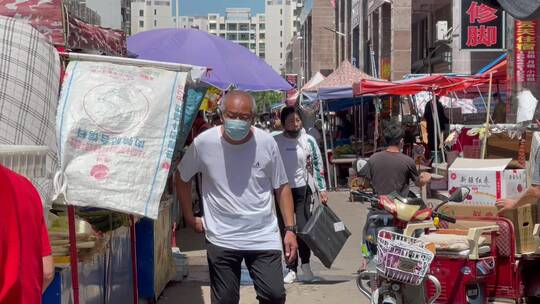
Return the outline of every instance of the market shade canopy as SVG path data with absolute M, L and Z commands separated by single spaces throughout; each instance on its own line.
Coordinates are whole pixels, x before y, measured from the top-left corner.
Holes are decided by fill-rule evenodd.
M 286 99 L 286 103 L 289 107 L 295 104 L 298 97 L 299 97 L 300 93 L 304 93 L 308 91 L 310 91 L 310 89 L 318 84 L 323 81 L 326 77 L 319 72 L 317 72 L 300 90 L 300 91 L 296 90 L 295 94 L 291 96 Z M 309 100 L 309 95 L 308 98 Z
M 363 72 L 356 68 L 348 61 L 343 61 L 337 69 L 325 79 L 316 85 L 310 88 L 309 91 L 318 91 L 318 97 L 323 100 L 347 98 L 353 98 L 353 92 L 352 88 L 354 83 L 360 79 L 368 79 L 373 80 L 375 78 Z
M 502 71 L 502 62 L 487 72 L 479 75 L 463 76 L 446 75 L 440 74 L 417 77 L 393 82 L 389 81 L 375 80 L 369 80 L 363 79 L 356 83 L 353 88 L 355 96 L 370 95 L 374 96 L 391 95 L 414 95 L 423 91 L 431 91 L 437 95 L 445 95 L 451 92 L 466 90 L 471 87 L 482 85 L 488 82 L 490 73 L 497 75 L 497 71 Z
M 237 44 L 216 36 L 194 29 L 159 29 L 139 33 L 128 38 L 128 51 L 137 54 L 139 59 L 151 60 L 205 66 L 212 70 L 201 79 L 207 83 L 224 90 L 228 89 L 233 86 L 240 90 L 255 91 L 264 91 L 273 90 L 286 91 L 292 89 L 291 85 L 277 73 L 263 60 L 259 58 L 248 49 Z
M 540 8 L 540 0 L 497 0 L 500 4 L 509 14 L 518 19 L 529 19 L 530 17 L 537 16 Z

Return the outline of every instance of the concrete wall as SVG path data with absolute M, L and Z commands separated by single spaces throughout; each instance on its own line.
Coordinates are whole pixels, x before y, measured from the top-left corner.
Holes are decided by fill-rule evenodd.
M 412 0 L 394 0 L 391 9 L 391 80 L 397 80 L 402 79 L 404 75 L 411 73 L 411 36 Z
M 333 70 L 335 67 L 335 38 L 336 34 L 326 28 L 334 28 L 335 13 L 331 3 L 329 0 L 313 0 L 312 19 L 312 24 L 311 31 L 312 35 L 311 60 L 311 73 L 308 78 L 310 78 L 317 72 L 321 70 Z

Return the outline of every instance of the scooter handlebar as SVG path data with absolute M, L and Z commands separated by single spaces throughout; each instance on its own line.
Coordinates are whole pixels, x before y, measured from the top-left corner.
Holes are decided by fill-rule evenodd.
M 440 219 L 447 222 L 452 223 L 456 223 L 456 219 L 452 217 L 439 213 L 435 213 L 433 214 L 434 218 L 436 216 Z

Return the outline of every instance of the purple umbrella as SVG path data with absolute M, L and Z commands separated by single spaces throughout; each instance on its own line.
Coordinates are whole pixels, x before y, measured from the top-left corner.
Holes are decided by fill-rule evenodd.
M 137 54 L 140 59 L 179 63 L 209 67 L 211 71 L 203 77 L 203 81 L 223 90 L 233 86 L 240 90 L 257 91 L 277 90 L 284 91 L 292 89 L 291 85 L 277 73 L 263 60 L 244 47 L 219 37 L 194 29 L 161 29 L 142 32 L 128 38 L 128 51 Z

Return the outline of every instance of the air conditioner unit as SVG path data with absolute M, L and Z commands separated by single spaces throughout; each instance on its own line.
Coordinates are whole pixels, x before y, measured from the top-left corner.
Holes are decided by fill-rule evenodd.
M 436 40 L 439 41 L 445 40 L 447 39 L 448 27 L 448 22 L 446 21 L 437 21 L 436 26 Z

